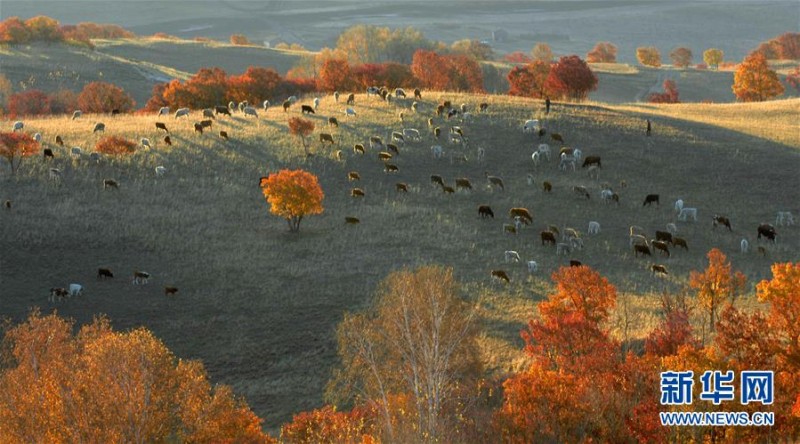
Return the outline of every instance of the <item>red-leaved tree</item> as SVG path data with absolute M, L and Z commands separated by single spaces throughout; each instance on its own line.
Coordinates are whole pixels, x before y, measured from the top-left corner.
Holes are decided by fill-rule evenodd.
M 433 51 L 418 50 L 414 55 L 411 67 L 411 71 L 422 86 L 429 89 L 444 91 L 458 91 L 483 92 L 483 73 L 478 62 L 471 58 L 463 55 L 440 55 Z
M 597 87 L 598 79 L 586 62 L 576 55 L 561 57 L 557 63 L 553 65 L 545 83 L 545 89 L 554 96 L 579 101 L 585 99 L 590 91 L 594 91 Z
M 132 110 L 135 105 L 135 100 L 121 88 L 113 84 L 102 82 L 92 82 L 85 86 L 78 96 L 78 105 L 83 112 L 92 113 L 106 113 L 116 109 L 122 112 L 127 112 Z
M 651 93 L 648 97 L 648 102 L 653 103 L 680 103 L 679 98 L 679 94 L 676 83 L 672 80 L 668 79 L 663 82 L 664 93 Z
M 39 90 L 33 89 L 10 95 L 8 99 L 7 106 L 8 113 L 11 118 L 26 116 L 46 115 L 51 113 L 50 97 L 45 93 Z
M 618 50 L 616 46 L 609 42 L 598 42 L 591 51 L 587 52 L 587 62 L 592 63 L 616 63 L 616 59 Z
M 541 98 L 545 97 L 545 83 L 550 73 L 551 66 L 549 63 L 537 60 L 525 66 L 517 66 L 510 71 L 507 77 L 510 86 L 509 95 L 537 98 Z
M 352 89 L 351 69 L 346 59 L 340 59 L 330 58 L 323 62 L 317 78 L 317 86 L 319 90 L 331 92 L 336 91 L 346 91 Z
M 20 165 L 23 158 L 32 156 L 38 153 L 40 149 L 40 144 L 29 135 L 21 132 L 5 132 L 0 134 L 0 156 L 6 159 L 9 163 L 12 174 L 16 172 Z
M 691 64 L 693 56 L 692 52 L 689 48 L 683 47 L 679 47 L 672 50 L 669 55 L 671 59 L 674 66 L 681 68 L 686 68 Z
M 271 98 L 282 81 L 281 76 L 271 68 L 262 68 L 250 66 L 244 73 L 238 76 L 231 76 L 228 80 L 228 94 L 231 99 L 238 102 L 247 101 L 250 103 L 259 103 L 265 99 Z

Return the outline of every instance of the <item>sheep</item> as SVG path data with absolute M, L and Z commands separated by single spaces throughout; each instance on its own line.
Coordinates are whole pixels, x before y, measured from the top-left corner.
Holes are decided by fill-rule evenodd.
M 384 162 L 389 160 L 393 157 L 391 153 L 385 152 L 379 152 L 378 155 L 379 159 Z
M 540 153 L 537 151 L 533 153 L 531 157 L 533 162 L 535 166 L 539 166 L 540 162 Z
M 103 179 L 103 189 L 113 188 L 115 189 L 119 189 L 119 184 L 116 180 L 112 179 Z
M 586 197 L 587 200 L 591 199 L 590 198 L 590 194 L 584 186 L 573 186 L 573 193 L 581 196 L 582 197 Z
M 54 158 L 54 154 L 51 148 L 45 148 L 43 151 L 43 160 L 45 161 L 49 159 L 53 159 Z
M 418 130 L 413 128 L 407 128 L 402 130 L 402 134 L 404 137 L 404 139 L 408 139 L 415 142 L 419 142 L 422 140 L 420 134 Z
M 212 119 L 216 119 L 215 118 L 214 110 L 213 110 L 209 108 L 205 108 L 207 109 L 203 109 L 202 114 L 204 118 Z
M 97 275 L 97 279 L 112 278 L 114 277 L 113 273 L 110 269 L 106 268 L 98 268 Z
M 472 190 L 472 186 L 470 181 L 466 178 L 457 178 L 455 181 L 456 188 L 459 189 L 465 189 Z
M 538 263 L 535 261 L 528 261 L 527 264 L 528 272 L 530 273 L 534 273 L 538 272 Z
M 147 148 L 152 148 L 150 140 L 147 138 L 141 138 L 140 140 L 141 146 Z
M 405 183 L 399 182 L 401 183 L 396 183 L 395 186 L 396 192 L 408 192 L 408 185 Z
M 93 129 L 93 133 L 100 132 L 105 132 L 105 124 L 101 122 L 97 123 L 96 123 Z
M 360 180 L 361 178 L 359 173 L 355 171 L 350 171 L 352 172 L 349 172 L 347 177 L 349 182 L 350 181 Z
M 672 223 L 668 223 L 667 225 L 666 223 L 666 228 L 667 232 L 668 232 L 674 236 L 678 231 L 676 224 Z
M 414 93 L 414 98 L 417 99 L 421 100 L 422 99 L 421 92 L 419 88 L 415 88 Z
M 387 173 L 399 172 L 399 167 L 396 165 L 387 163 L 387 164 L 384 165 L 384 172 Z
M 37 142 L 37 143 L 41 142 L 42 137 L 41 133 L 38 132 L 33 135 L 33 140 Z
M 165 167 L 163 166 L 158 166 L 156 167 L 155 168 L 155 172 L 158 177 L 163 176 L 166 172 L 167 171 Z
M 489 205 L 480 205 L 478 208 L 478 213 L 480 218 L 484 219 L 488 217 L 494 218 L 494 213 Z
M 521 259 L 518 252 L 512 250 L 508 250 L 504 252 L 505 263 L 506 262 L 519 262 L 522 260 Z
M 81 284 L 71 283 L 69 286 L 69 293 L 70 297 L 75 297 L 81 295 L 82 295 L 84 288 Z
M 315 112 L 314 108 L 308 105 L 301 105 L 301 114 L 315 114 Z
M 570 165 L 573 171 L 577 170 L 576 169 L 576 161 L 574 156 L 569 156 L 565 153 L 562 153 L 559 165 L 559 170 L 566 171 Z
M 160 108 L 157 115 L 160 116 L 164 115 L 168 115 L 170 112 L 170 107 L 166 106 Z
M 190 112 L 189 108 L 179 108 L 175 113 L 174 118 L 176 119 L 180 117 L 184 117 L 184 116 L 188 118 Z
M 530 212 L 527 208 L 521 207 L 514 207 L 509 210 L 509 217 L 513 218 L 520 217 L 524 221 L 526 225 L 533 223 L 533 218 Z
M 372 95 L 380 95 L 380 88 L 379 88 L 376 86 L 371 86 L 366 88 L 366 94 L 368 97 Z
M 540 231 L 540 236 L 542 245 L 545 245 L 545 243 L 551 243 L 552 245 L 556 245 L 556 239 L 558 232 L 551 229 Z
M 500 177 L 496 176 L 489 175 L 488 172 L 485 172 L 485 175 L 491 187 L 492 186 L 496 186 L 500 188 L 500 189 L 504 191 L 504 183 L 502 179 Z
M 292 103 L 291 101 L 287 100 L 282 103 L 282 107 L 284 112 L 288 112 L 288 109 L 291 107 Z
M 588 177 L 597 180 L 599 177 L 599 169 L 596 165 L 592 165 L 588 168 L 587 173 Z
M 534 174 L 529 173 L 526 177 L 526 181 L 529 186 L 533 186 L 535 183 L 535 179 L 533 175 Z
M 55 139 L 55 143 L 62 147 L 64 146 L 64 142 L 60 135 L 56 135 L 54 141 Z
M 775 229 L 772 225 L 765 223 L 761 223 L 756 230 L 758 234 L 757 239 L 761 239 L 762 236 L 771 241 L 775 244 L 777 233 Z
M 507 273 L 503 270 L 492 270 L 490 274 L 491 274 L 491 277 L 505 282 L 506 284 L 510 283 L 510 279 Z
M 790 211 L 778 211 L 776 218 L 776 224 L 774 225 L 781 226 L 789 226 L 795 224 L 794 217 Z
M 238 108 L 237 104 L 233 101 L 230 101 L 228 104 L 227 108 L 231 111 L 235 112 Z
M 347 117 L 353 117 L 357 116 L 357 115 L 356 111 L 352 108 L 351 107 L 347 107 L 344 111 L 344 113 L 346 116 Z
M 712 222 L 712 228 L 716 228 L 718 225 L 722 225 L 727 227 L 729 231 L 732 231 L 730 220 L 726 217 L 714 214 Z
M 365 154 L 365 149 L 363 144 L 354 144 L 353 150 L 354 154 L 358 154 L 362 155 Z
M 684 250 L 688 251 L 688 244 L 686 240 L 682 238 L 678 237 L 674 237 L 673 240 L 673 246 L 677 248 L 677 247 L 681 247 L 685 249 Z
M 24 128 L 24 122 L 20 121 L 16 121 L 13 125 L 13 132 L 21 130 Z
M 176 287 L 172 286 L 165 286 L 164 291 L 165 296 L 175 295 L 180 290 Z
M 317 97 L 313 99 L 313 107 L 315 110 L 319 108 L 320 104 L 321 101 L 319 97 Z
M 48 302 L 54 303 L 57 297 L 62 303 L 70 294 L 67 290 L 61 287 L 55 287 L 50 289 L 50 294 L 48 298 Z
M 399 155 L 399 148 L 396 144 L 388 143 L 386 146 L 387 150 L 395 154 L 395 155 Z
M 351 197 L 355 198 L 358 197 L 365 197 L 365 193 L 363 189 L 359 188 L 352 188 L 351 191 Z
M 605 203 L 608 203 L 612 201 L 614 193 L 612 190 L 608 189 L 604 189 L 600 191 L 600 196 L 601 200 Z
M 576 148 L 573 151 L 573 156 L 577 159 L 575 160 L 580 161 L 582 157 L 582 152 L 580 149 Z M 592 166 L 594 166 L 593 164 Z
M 249 106 L 248 101 L 243 101 L 238 104 L 238 108 L 239 112 L 245 113 L 244 110 Z
M 537 152 L 542 156 L 546 157 L 548 161 L 551 159 L 551 153 L 550 146 L 547 144 L 542 143 L 544 144 L 539 144 L 537 148 Z
M 682 209 L 681 210 L 678 216 L 678 220 L 681 221 L 687 221 L 688 217 L 692 217 L 693 221 L 697 221 L 697 208 L 692 208 L 686 207 Z
M 478 162 L 482 162 L 484 160 L 485 156 L 485 149 L 482 147 L 478 147 L 477 150 L 477 158 Z
M 524 122 L 523 127 L 523 133 L 533 133 L 538 131 L 540 127 L 539 126 L 539 121 L 535 119 L 531 120 L 528 120 Z
M 443 187 L 445 186 L 443 179 L 440 175 L 431 175 L 430 178 L 430 180 L 432 184 L 437 184 Z
M 600 226 L 599 222 L 594 221 L 590 221 L 589 224 L 588 231 L 586 231 L 590 234 L 599 234 L 600 230 Z
M 346 103 L 348 105 L 354 105 L 355 100 L 355 96 L 352 92 L 347 98 Z
M 655 276 L 657 272 L 660 276 L 665 276 L 669 274 L 665 266 L 661 265 L 660 265 L 655 264 L 651 265 L 650 269 L 653 275 Z
M 564 144 L 565 143 L 563 137 L 558 133 L 552 133 L 551 135 L 551 139 L 554 141 L 561 142 L 559 143 Z
M 133 275 L 132 282 L 135 285 L 146 284 L 148 283 L 151 276 L 148 272 L 142 271 L 134 271 Z
M 53 182 L 57 183 L 61 181 L 61 178 L 62 174 L 60 170 L 56 168 L 50 168 L 49 171 L 49 179 Z
M 664 253 L 669 257 L 670 257 L 670 252 L 668 246 L 669 245 L 665 242 L 656 240 L 651 240 L 651 244 L 655 251 L 656 250 L 660 251 Z
M 637 257 L 641 254 L 643 256 L 652 256 L 649 247 L 646 245 L 639 244 L 635 244 L 634 246 L 633 244 L 634 253 L 635 257 Z
M 338 103 L 340 95 L 340 94 L 338 91 L 334 91 L 333 95 L 335 102 L 337 102 Z
M 223 130 L 219 132 L 219 136 L 223 139 L 225 140 L 229 140 L 229 136 L 227 132 Z
M 344 154 L 342 150 L 336 150 L 333 154 L 333 156 L 336 160 L 340 162 L 344 162 L 345 159 Z
M 740 250 L 742 254 L 744 254 L 748 253 L 749 249 L 749 242 L 745 239 L 743 238 L 740 243 Z
M 576 229 L 568 227 L 567 227 L 563 230 L 564 232 L 561 239 L 565 240 L 569 240 L 575 238 L 580 238 L 580 234 Z
M 335 117 L 329 117 L 328 120 L 328 125 L 331 126 L 338 128 L 339 127 L 339 123 L 337 118 Z
M 402 133 L 394 131 L 391 134 L 391 140 L 398 143 L 403 144 L 405 143 L 405 138 Z
M 169 133 L 169 131 L 166 126 L 165 123 L 159 122 L 155 122 L 155 126 L 158 131 L 159 129 L 164 131 L 167 133 Z
M 325 142 L 328 142 L 333 145 L 335 142 L 331 134 L 327 133 L 320 133 L 319 138 L 320 142 L 324 145 Z
M 643 207 L 646 206 L 650 206 L 654 202 L 659 206 L 660 206 L 659 195 L 657 194 L 647 194 L 643 203 Z
M 202 135 L 203 133 L 203 126 L 199 123 L 193 123 L 194 131 Z
M 418 102 L 415 101 L 411 103 L 410 109 L 416 113 L 418 110 Z
M 82 155 L 82 149 L 79 147 L 74 147 L 72 148 L 71 149 L 71 156 L 73 159 L 80 160 L 80 159 Z
M 648 245 L 648 242 L 644 235 L 635 234 L 629 236 L 629 246 L 640 245 Z
M 258 116 L 257 112 L 255 108 L 250 106 L 247 106 L 243 108 L 243 112 L 245 116 L 249 116 L 248 115 L 258 118 Z
M 684 206 L 684 201 L 681 199 L 675 200 L 674 207 L 676 214 L 680 213 Z
M 556 248 L 556 255 L 560 255 L 562 254 L 566 255 L 570 253 L 571 253 L 571 251 L 570 244 L 566 243 L 557 243 Z
M 569 243 L 572 249 L 582 250 L 584 246 L 583 240 L 581 238 L 577 237 L 575 238 L 570 238 Z
M 503 232 L 516 235 L 518 231 L 517 230 L 515 226 L 510 224 L 503 224 Z
M 586 168 L 588 166 L 595 166 L 595 164 L 598 168 L 602 168 L 601 160 L 601 156 L 587 156 L 582 164 L 582 168 Z M 579 158 L 579 156 L 575 155 L 576 158 Z
M 552 184 L 548 181 L 544 181 L 543 184 L 543 191 L 546 192 L 551 192 L 552 190 Z
M 405 98 L 406 96 L 404 89 L 400 88 L 396 88 L 394 94 L 397 97 L 401 97 Z

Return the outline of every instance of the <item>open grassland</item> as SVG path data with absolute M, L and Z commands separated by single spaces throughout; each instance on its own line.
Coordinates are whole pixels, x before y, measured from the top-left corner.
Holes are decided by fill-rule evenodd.
M 300 142 L 287 133 L 286 117 L 299 115 L 298 104 L 287 113 L 274 107 L 256 119 L 236 115 L 215 120 L 213 131 L 197 136 L 190 125 L 201 118 L 198 111 L 180 121 L 170 117 L 86 115 L 75 121 L 60 117 L 25 121 L 25 132 L 40 132 L 57 157 L 50 163 L 28 158 L 13 178 L 4 167 L 0 181 L 0 200 L 12 199 L 13 209 L 0 211 L 0 312 L 19 321 L 33 305 L 87 322 L 96 314 L 107 313 L 117 329 L 146 325 L 180 357 L 203 359 L 214 381 L 233 385 L 272 429 L 296 412 L 319 406 L 324 386 L 336 361 L 335 327 L 344 311 L 364 308 L 381 278 L 400 267 L 434 263 L 452 266 L 464 284 L 465 296 L 481 302 L 485 334 L 482 340 L 487 367 L 496 374 L 523 366 L 519 331 L 550 288 L 549 273 L 574 258 L 597 269 L 622 291 L 621 302 L 636 315 L 626 336 L 637 341 L 654 325 L 659 293 L 684 289 L 689 270 L 704 268 L 706 251 L 718 246 L 752 283 L 767 277 L 773 261 L 800 260 L 800 227 L 779 227 L 776 245 L 754 239 L 759 221 L 774 221 L 777 210 L 800 214 L 800 144 L 796 129 L 797 99 L 754 105 L 605 106 L 555 103 L 545 125 L 563 135 L 568 146 L 603 157 L 599 180 L 590 179 L 584 170 L 561 172 L 554 158 L 535 168 L 529 157 L 538 141 L 520 130 L 526 118 L 541 118 L 542 102 L 527 99 L 424 92 L 419 115 L 407 110 L 410 100 L 388 104 L 356 95 L 357 118 L 344 118 L 343 105 L 326 96 L 313 120 L 318 126 L 310 142 L 315 155 L 305 160 Z M 257 178 L 284 167 L 303 168 L 318 175 L 325 194 L 325 214 L 304 219 L 299 235 L 288 234 L 286 222 L 269 214 Z M 98 165 L 69 159 L 69 148 L 79 146 L 89 153 L 100 136 L 90 133 L 96 121 L 105 121 L 108 134 L 153 140 L 153 147 L 119 159 L 104 158 Z M 353 154 L 352 145 L 402 128 L 397 114 L 404 107 L 407 125 L 424 134 L 422 143 L 407 143 L 393 160 L 400 172 L 387 175 L 374 149 L 362 157 Z M 628 244 L 628 226 L 641 225 L 652 235 L 674 221 L 690 249 L 673 251 L 672 257 L 634 258 Z M 548 224 L 574 227 L 585 233 L 590 219 L 601 223 L 599 235 L 584 234 L 586 248 L 558 257 L 553 246 L 541 246 L 537 234 Z M 444 132 L 436 143 L 425 122 L 442 98 L 476 109 L 479 102 L 489 102 L 488 111 L 468 123 L 435 119 Z M 535 222 L 515 236 L 502 233 L 509 207 L 530 208 Z M 46 301 L 49 287 L 83 283 L 86 295 L 53 306 Z M 431 174 L 440 174 L 452 186 L 456 177 L 469 177 L 475 190 L 447 195 L 428 181 Z M 679 198 L 698 210 L 698 222 L 677 222 L 671 203 Z M 529 274 L 524 264 L 503 263 L 504 250 L 517 250 L 524 260 L 537 260 L 540 273 Z M 444 137 L 451 125 L 461 125 L 470 143 L 466 148 L 448 144 Z M 608 181 L 621 196 L 620 206 L 603 204 L 599 198 L 600 183 Z M 737 252 L 742 237 L 767 248 L 767 257 Z M 710 227 L 713 213 L 729 216 L 734 232 Z M 169 126 L 174 145 L 168 148 L 153 124 L 160 119 Z M 512 284 L 503 285 L 488 279 L 490 269 L 507 269 Z M 149 285 L 131 285 L 132 271 L 145 270 L 154 275 Z M 647 269 L 653 263 L 666 264 L 671 274 L 665 279 L 654 278 Z M 488 188 L 484 171 L 504 178 L 506 191 Z M 660 193 L 661 207 L 641 207 L 645 194 Z M 477 205 L 492 205 L 496 219 L 479 220 Z M 95 280 L 97 267 L 109 267 L 117 274 L 113 280 Z M 317 140 L 320 132 L 332 133 L 338 146 L 322 147 Z M 50 166 L 63 170 L 61 185 L 47 181 Z M 570 192 L 573 185 L 585 185 L 592 195 L 589 201 Z M 102 190 L 103 177 L 120 181 L 120 190 Z M 348 195 L 352 185 L 365 189 L 366 197 L 357 201 Z M 434 160 L 429 146 L 443 144 L 446 156 Z M 654 120 L 654 136 L 644 137 L 644 118 Z M 164 284 L 181 288 L 175 297 L 164 297 Z M 623 310 L 617 310 L 618 333 L 625 337 Z M 397 194 L 395 182 L 409 183 L 409 194 Z M 347 171 L 359 171 L 361 182 L 348 183 Z M 345 215 L 361 218 L 361 225 L 345 226 Z M 326 127 L 327 116 L 338 116 L 340 128 Z M 57 133 L 66 140 L 64 149 L 51 143 Z M 164 165 L 168 174 L 156 178 L 153 167 Z M 451 161 L 451 154 L 466 154 L 468 162 Z M 552 181 L 553 193 L 543 193 L 541 183 Z M 331 154 L 341 148 L 345 161 L 337 162 Z M 216 137 L 219 129 L 230 133 L 229 142 Z M 475 158 L 479 146 L 487 152 L 482 163 Z M 536 184 L 528 185 L 526 175 L 533 174 Z M 755 305 L 750 295 L 741 303 Z

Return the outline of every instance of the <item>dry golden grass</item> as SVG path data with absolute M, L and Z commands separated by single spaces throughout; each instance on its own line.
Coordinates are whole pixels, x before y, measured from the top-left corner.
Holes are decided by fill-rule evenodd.
M 345 105 L 325 96 L 316 116 L 311 158 L 305 160 L 300 142 L 287 134 L 286 119 L 300 113 L 297 105 L 288 114 L 274 107 L 255 120 L 238 115 L 216 119 L 213 130 L 199 136 L 191 129 L 199 111 L 186 118 L 139 116 L 26 119 L 26 132 L 40 132 L 57 157 L 52 165 L 37 158 L 26 160 L 15 178 L 0 172 L 0 200 L 12 199 L 12 211 L 0 211 L 2 262 L 0 312 L 21 320 L 30 306 L 41 306 L 86 323 L 97 313 L 107 313 L 117 329 L 144 325 L 153 330 L 180 357 L 203 359 L 215 381 L 232 385 L 273 430 L 295 412 L 320 406 L 323 388 L 336 361 L 335 327 L 344 312 L 366 306 L 378 282 L 394 268 L 432 263 L 452 266 L 465 286 L 465 296 L 481 301 L 485 333 L 482 339 L 488 369 L 497 375 L 524 367 L 519 331 L 535 313 L 535 304 L 551 290 L 550 273 L 574 258 L 597 269 L 629 297 L 627 338 L 639 342 L 657 320 L 658 293 L 684 289 L 689 270 L 705 267 L 705 254 L 712 246 L 721 248 L 752 283 L 768 276 L 771 262 L 800 259 L 800 228 L 780 228 L 776 246 L 755 241 L 757 223 L 774 219 L 776 210 L 791 210 L 798 216 L 800 145 L 795 136 L 761 134 L 752 127 L 794 128 L 786 117 L 798 101 L 736 106 L 615 106 L 555 103 L 546 125 L 586 155 L 602 155 L 600 180 L 589 179 L 584 170 L 560 172 L 555 159 L 534 168 L 529 155 L 538 141 L 520 130 L 526 118 L 543 118 L 541 102 L 520 98 L 424 92 L 419 115 L 409 110 L 410 100 L 388 104 L 357 94 L 355 119 L 343 116 Z M 258 178 L 283 167 L 303 168 L 318 175 L 326 197 L 324 214 L 303 220 L 299 235 L 289 234 L 285 222 L 270 215 L 258 186 Z M 635 223 L 653 233 L 676 219 L 671 204 L 677 197 L 698 208 L 698 222 L 677 223 L 691 250 L 673 252 L 672 257 L 634 258 L 628 246 L 628 227 Z M 103 160 L 99 165 L 69 159 L 69 148 L 79 146 L 89 153 L 100 136 L 90 133 L 95 121 L 105 121 L 108 133 L 137 140 L 148 136 L 154 147 L 125 158 Z M 353 154 L 352 145 L 402 128 L 397 112 L 404 110 L 407 127 L 419 128 L 425 141 L 406 144 L 392 161 L 401 168 L 398 174 L 386 175 L 374 149 L 362 157 Z M 470 141 L 467 148 L 434 141 L 425 122 L 441 99 L 467 104 L 474 112 L 480 102 L 489 102 L 488 112 L 464 123 L 435 119 L 445 135 L 451 125 L 461 125 Z M 539 245 L 538 232 L 549 223 L 585 231 L 589 220 L 601 222 L 601 233 L 586 237 L 586 249 L 557 258 L 553 247 Z M 534 224 L 516 237 L 502 233 L 509 207 L 526 206 L 534 214 Z M 55 307 L 47 304 L 48 288 L 82 282 L 86 295 Z M 429 183 L 430 174 L 441 174 L 449 185 L 458 177 L 469 177 L 475 190 L 446 195 Z M 524 264 L 504 263 L 503 251 L 516 249 L 525 260 L 537 260 L 541 272 L 531 275 Z M 622 197 L 619 207 L 599 202 L 600 183 L 609 182 Z M 742 236 L 769 249 L 769 257 L 737 253 Z M 714 212 L 730 216 L 734 233 L 710 228 Z M 129 280 L 133 270 L 148 270 L 154 277 L 147 286 L 133 286 Z M 655 279 L 647 270 L 651 263 L 665 263 L 671 272 L 667 279 Z M 166 147 L 153 123 L 160 120 L 169 126 L 174 147 Z M 507 269 L 512 283 L 505 286 L 488 278 L 490 269 Z M 503 177 L 506 191 L 489 189 L 483 172 Z M 94 279 L 97 267 L 110 267 L 118 276 L 105 282 Z M 64 176 L 61 185 L 48 183 L 47 168 L 60 167 Z M 479 220 L 476 206 L 491 204 L 495 220 Z M 340 144 L 322 148 L 316 136 L 329 131 Z M 661 193 L 661 207 L 641 207 L 648 193 Z M 584 185 L 592 192 L 589 201 L 570 192 L 573 185 Z M 434 160 L 429 147 L 436 143 L 445 146 L 445 158 Z M 348 195 L 352 185 L 364 188 L 367 197 L 356 201 Z M 654 137 L 644 137 L 644 118 L 655 119 Z M 102 190 L 104 177 L 120 181 L 120 190 Z M 164 285 L 180 287 L 177 297 L 164 298 Z M 409 194 L 395 193 L 395 182 L 409 183 Z M 345 226 L 344 216 L 360 217 L 361 225 Z M 338 116 L 340 128 L 326 127 L 327 116 Z M 347 171 L 359 171 L 360 183 L 347 182 Z M 626 337 L 618 314 L 613 321 L 618 336 Z M 468 162 L 450 162 L 450 153 L 467 155 Z M 153 167 L 165 165 L 168 174 L 157 179 Z M 544 179 L 554 183 L 552 194 L 540 190 Z M 67 142 L 64 149 L 51 143 L 57 133 Z M 475 160 L 478 146 L 487 150 L 484 162 Z M 737 126 L 738 118 L 749 118 L 747 131 Z M 230 133 L 230 142 L 216 137 L 219 129 Z M 333 151 L 342 149 L 345 161 L 334 161 Z M 719 109 L 716 123 L 703 121 Z M 535 186 L 528 186 L 526 175 L 534 174 Z

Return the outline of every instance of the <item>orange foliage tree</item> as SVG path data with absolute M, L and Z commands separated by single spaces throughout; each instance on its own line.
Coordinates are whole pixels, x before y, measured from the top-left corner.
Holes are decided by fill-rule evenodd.
M 510 53 L 503 56 L 503 60 L 509 63 L 520 64 L 530 64 L 533 60 L 530 56 L 521 51 L 516 51 L 511 53 Z
M 177 80 L 170 81 L 163 92 L 163 98 L 165 102 L 174 107 L 188 107 L 194 109 L 198 109 L 211 107 L 228 102 L 228 79 L 225 71 L 220 68 L 202 68 L 193 76 L 184 83 Z
M 551 67 L 549 63 L 537 60 L 525 66 L 518 66 L 512 69 L 507 76 L 510 87 L 508 94 L 516 96 L 539 98 L 545 97 L 545 83 L 549 75 Z
M 121 112 L 128 112 L 134 108 L 135 102 L 132 97 L 121 88 L 113 84 L 102 82 L 91 82 L 83 88 L 77 99 L 78 105 L 83 112 L 92 113 L 99 113 L 110 112 L 116 108 Z
M 118 136 L 105 136 L 96 143 L 95 150 L 97 152 L 109 155 L 125 155 L 134 153 L 138 144 L 134 142 Z
M 557 63 L 553 65 L 545 82 L 545 89 L 551 94 L 558 97 L 568 98 L 574 100 L 581 100 L 585 99 L 590 91 L 594 91 L 597 87 L 598 79 L 586 62 L 581 59 L 576 55 L 561 57 Z
M 531 55 L 534 61 L 539 61 L 549 63 L 553 61 L 554 55 L 549 45 L 542 42 L 540 42 L 535 44 L 531 51 Z
M 0 43 L 9 43 L 13 44 L 18 43 L 25 43 L 31 39 L 31 34 L 22 20 L 18 17 L 10 17 L 0 23 Z
M 800 66 L 796 66 L 786 77 L 786 83 L 794 88 L 796 92 L 800 93 Z
M 324 195 L 316 176 L 303 170 L 285 170 L 270 175 L 262 181 L 261 185 L 263 193 L 270 205 L 270 212 L 286 219 L 291 232 L 299 232 L 300 223 L 305 216 L 323 213 L 322 203 Z
M 715 48 L 710 48 L 703 52 L 703 59 L 706 64 L 713 67 L 717 68 L 723 61 L 724 57 L 724 53 L 721 49 Z
M 683 47 L 679 47 L 672 50 L 669 55 L 673 65 L 680 68 L 686 68 L 691 64 L 693 56 L 692 52 L 689 48 Z
M 709 262 L 708 266 L 703 272 L 691 271 L 689 284 L 691 288 L 697 291 L 698 300 L 701 306 L 709 314 L 709 330 L 713 332 L 718 310 L 726 301 L 731 304 L 735 298 L 745 288 L 746 282 L 745 275 L 738 271 L 734 273 L 731 265 L 727 260 L 727 256 L 718 249 L 714 248 L 708 252 L 707 257 Z
M 352 68 L 352 77 L 355 83 L 362 88 L 366 88 L 379 85 L 392 89 L 400 87 L 409 87 L 413 85 L 415 80 L 409 65 L 391 62 L 377 64 L 365 64 L 356 66 Z
M 661 58 L 660 53 L 657 48 L 653 47 L 639 47 L 636 51 L 637 60 L 644 66 L 659 67 L 661 66 Z
M 41 145 L 28 134 L 20 132 L 4 132 L 0 134 L 0 156 L 6 159 L 10 165 L 11 173 L 14 174 L 21 164 L 23 158 L 32 156 L 38 153 Z
M 732 88 L 734 93 L 738 99 L 747 102 L 768 100 L 784 93 L 784 87 L 781 83 L 776 72 L 768 67 L 766 56 L 759 52 L 754 52 L 746 57 L 743 61 L 737 68 L 734 74 L 734 82 Z
M 587 52 L 587 62 L 592 63 L 616 63 L 616 59 L 618 50 L 616 46 L 609 42 L 598 42 L 591 51 Z
M 647 355 L 662 357 L 677 354 L 680 347 L 689 346 L 696 348 L 701 346 L 694 336 L 692 327 L 689 319 L 690 313 L 683 296 L 673 297 L 665 294 L 661 299 L 663 318 L 659 325 L 649 333 L 645 341 L 645 351 Z
M 246 36 L 242 34 L 234 34 L 230 36 L 230 40 L 231 44 L 236 45 L 240 45 L 247 46 L 252 45 L 252 44 Z
M 643 429 L 638 420 L 630 421 L 636 406 L 651 396 L 656 384 L 647 380 L 651 374 L 636 356 L 622 354 L 620 344 L 611 338 L 605 325 L 616 302 L 616 288 L 588 266 L 563 267 L 553 273 L 557 291 L 538 304 L 539 318 L 529 322 L 528 328 L 521 333 L 526 345 L 525 352 L 533 362 L 525 372 L 510 376 L 504 384 L 504 403 L 495 416 L 495 424 L 503 442 L 519 443 L 540 442 L 621 442 L 631 440 L 635 434 L 652 436 L 652 429 Z
M 418 50 L 414 55 L 411 67 L 411 71 L 422 86 L 429 89 L 438 90 L 480 92 L 484 92 L 483 83 L 483 73 L 477 61 L 472 58 L 462 55 L 440 55 L 433 51 Z
M 260 420 L 241 399 L 235 399 L 228 387 L 211 388 L 200 362 L 177 360 L 165 345 L 144 328 L 122 333 L 113 331 L 108 320 L 100 318 L 81 328 L 77 335 L 72 334 L 72 323 L 55 315 L 42 316 L 34 311 L 26 322 L 6 330 L 2 351 L 4 366 L 0 374 L 0 434 L 5 442 L 206 442 L 269 443 L 275 442 L 261 431 Z
M 29 32 L 32 40 L 53 41 L 58 41 L 63 39 L 63 35 L 60 29 L 58 21 L 49 17 L 43 16 L 36 16 L 25 21 L 25 25 Z
M 272 97 L 283 80 L 281 76 L 271 68 L 261 68 L 250 66 L 244 73 L 238 76 L 231 76 L 228 80 L 228 94 L 231 99 L 238 102 L 247 101 L 252 104 L 259 103 L 268 98 Z
M 755 51 L 764 55 L 767 59 L 790 60 L 795 60 L 800 59 L 800 33 L 794 32 L 787 32 L 776 37 L 766 42 L 761 43 Z
M 338 59 L 332 58 L 324 61 L 320 69 L 317 79 L 317 86 L 319 90 L 332 92 L 335 91 L 345 91 L 352 88 L 351 70 L 349 64 L 346 59 Z
M 374 437 L 376 430 L 377 409 L 366 407 L 357 407 L 348 412 L 337 411 L 335 407 L 325 406 L 308 412 L 302 412 L 294 415 L 291 423 L 283 425 L 281 429 L 281 440 L 288 444 L 348 443 L 366 443 L 380 442 Z
M 668 79 L 663 82 L 664 93 L 651 93 L 647 98 L 649 103 L 680 103 L 679 96 L 679 92 L 676 84 L 672 79 Z
M 298 117 L 291 117 L 288 122 L 289 129 L 291 134 L 300 138 L 304 148 L 305 153 L 308 157 L 309 154 L 306 137 L 313 133 L 315 126 L 312 121 Z
M 45 93 L 39 90 L 33 89 L 10 95 L 7 102 L 7 109 L 10 117 L 45 115 L 51 113 L 50 97 Z

